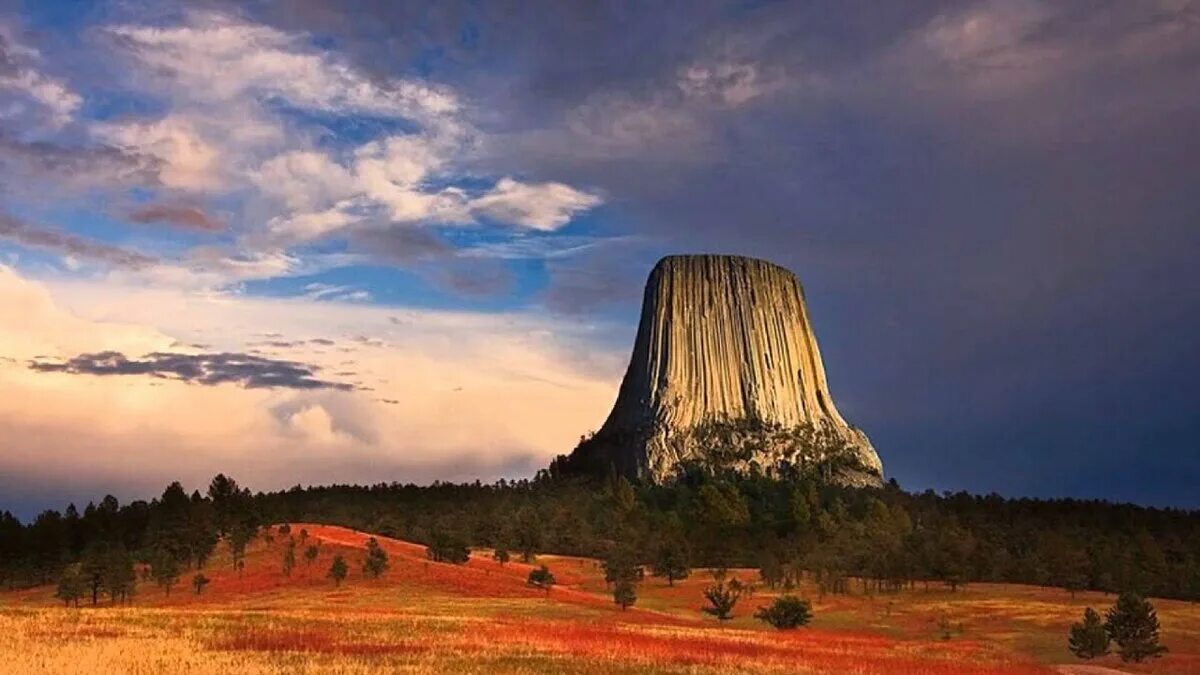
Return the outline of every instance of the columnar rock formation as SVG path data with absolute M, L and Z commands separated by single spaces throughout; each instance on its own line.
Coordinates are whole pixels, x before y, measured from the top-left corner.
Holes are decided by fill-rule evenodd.
M 796 465 L 819 466 L 837 473 L 832 478 L 853 484 L 875 484 L 881 480 L 882 466 L 866 435 L 847 424 L 834 405 L 800 283 L 791 271 L 761 260 L 733 256 L 691 255 L 666 257 L 653 268 L 647 284 L 634 351 L 612 412 L 596 437 L 582 443 L 570 460 L 579 465 L 612 465 L 625 474 L 660 481 L 672 478 L 684 463 L 748 470 L 753 462 L 766 471 L 784 460 Z

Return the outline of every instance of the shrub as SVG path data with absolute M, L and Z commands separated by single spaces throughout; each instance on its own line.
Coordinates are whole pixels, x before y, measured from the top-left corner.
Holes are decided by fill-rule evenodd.
M 527 585 L 544 590 L 548 596 L 551 588 L 556 584 L 556 580 L 554 576 L 546 566 L 543 565 L 538 568 L 531 571 L 528 576 L 527 581 Z
M 791 595 L 785 595 L 778 598 L 772 603 L 759 609 L 755 617 L 778 629 L 794 629 L 808 624 L 812 617 L 811 605 L 808 601 Z

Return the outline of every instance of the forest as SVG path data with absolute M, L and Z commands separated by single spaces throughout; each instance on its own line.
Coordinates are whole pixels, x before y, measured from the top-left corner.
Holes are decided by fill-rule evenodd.
M 765 584 L 788 586 L 807 573 L 824 593 L 885 593 L 916 584 L 943 584 L 952 589 L 975 581 L 1012 582 L 1060 587 L 1070 592 L 1091 589 L 1200 601 L 1200 512 L 1150 508 L 1101 501 L 1018 499 L 960 493 L 906 492 L 893 481 L 880 488 L 847 488 L 799 477 L 692 472 L 669 485 L 637 484 L 620 477 L 596 478 L 557 476 L 543 470 L 533 479 L 491 483 L 301 487 L 255 494 L 223 474 L 215 477 L 205 491 L 188 492 L 174 482 L 157 498 L 120 504 L 112 495 L 84 506 L 45 511 L 24 525 L 8 511 L 0 515 L 0 585 L 10 588 L 52 583 L 67 569 L 94 569 L 93 598 L 106 565 L 126 569 L 133 562 L 178 569 L 201 569 L 220 541 L 229 546 L 236 564 L 238 550 L 270 524 L 303 521 L 343 526 L 427 544 L 432 558 L 464 561 L 471 546 L 503 549 L 528 560 L 543 552 L 580 555 L 657 567 L 757 567 Z M 123 595 L 133 592 L 130 578 L 116 591 Z

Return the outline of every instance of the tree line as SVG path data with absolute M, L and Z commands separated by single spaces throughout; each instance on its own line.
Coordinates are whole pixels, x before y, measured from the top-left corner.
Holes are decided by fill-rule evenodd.
M 172 482 L 160 497 L 121 504 L 112 495 L 79 509 L 47 510 L 25 524 L 6 511 L 0 515 L 0 584 L 11 588 L 52 583 L 75 569 L 88 599 L 113 590 L 121 598 L 124 564 L 145 563 L 168 590 L 183 571 L 203 569 L 219 540 L 227 542 L 236 568 L 248 542 L 266 523 L 311 522 L 344 526 L 428 545 L 431 558 L 449 562 L 464 561 L 471 547 L 486 547 L 530 561 L 540 551 L 646 564 L 672 582 L 692 567 L 757 567 L 764 583 L 787 590 L 804 574 L 812 575 L 822 593 L 885 593 L 918 584 L 940 584 L 952 590 L 977 580 L 1058 586 L 1069 592 L 1089 589 L 1200 601 L 1200 512 L 1149 508 L 1100 501 L 1016 499 L 960 493 L 906 492 L 893 482 L 881 488 L 845 488 L 804 476 L 689 472 L 671 485 L 634 484 L 619 476 L 599 479 L 562 476 L 543 471 L 535 479 L 481 483 L 334 485 L 253 494 L 225 475 L 218 475 L 202 494 Z

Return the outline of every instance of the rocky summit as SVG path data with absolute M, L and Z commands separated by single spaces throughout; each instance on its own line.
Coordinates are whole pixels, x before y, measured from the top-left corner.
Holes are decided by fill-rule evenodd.
M 800 282 L 791 271 L 762 260 L 728 255 L 683 255 L 665 257 L 654 267 L 647 282 L 635 346 L 614 407 L 600 431 L 579 445 L 567 462 L 571 468 L 605 471 L 614 468 L 622 474 L 658 482 L 669 481 L 688 466 L 722 470 L 778 472 L 786 470 L 813 472 L 836 482 L 857 485 L 880 484 L 883 466 L 866 435 L 846 422 L 834 405 Z

